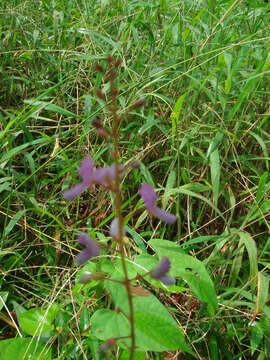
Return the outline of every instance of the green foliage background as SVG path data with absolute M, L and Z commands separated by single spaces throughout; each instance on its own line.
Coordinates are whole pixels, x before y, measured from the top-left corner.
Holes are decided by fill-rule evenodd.
M 20 360 L 31 354 L 33 359 L 76 359 L 97 358 L 100 341 L 92 329 L 99 326 L 96 313 L 112 311 L 114 298 L 107 284 L 94 281 L 84 287 L 76 281 L 78 269 L 73 265 L 73 257 L 78 251 L 76 237 L 80 230 L 87 230 L 105 246 L 109 240 L 108 229 L 113 216 L 111 195 L 101 188 L 85 193 L 77 201 L 66 204 L 61 193 L 75 182 L 79 164 L 84 155 L 91 154 L 98 166 L 111 163 L 111 148 L 95 132 L 91 125 L 92 119 L 99 118 L 108 128 L 112 122 L 103 102 L 96 97 L 96 91 L 103 83 L 102 77 L 94 68 L 98 60 L 103 66 L 109 53 L 122 60 L 119 79 L 120 143 L 122 163 L 137 159 L 141 160 L 141 169 L 127 172 L 123 182 L 123 208 L 129 237 L 130 272 L 137 274 L 139 265 L 150 271 L 157 258 L 165 254 L 172 257 L 172 275 L 178 278 L 177 286 L 167 289 L 151 279 L 140 284 L 152 292 L 153 297 L 178 327 L 193 355 L 187 353 L 180 358 L 217 359 L 270 359 L 269 263 L 270 249 L 269 229 L 270 191 L 269 169 L 270 117 L 270 5 L 268 1 L 216 0 L 89 1 L 81 0 L 2 0 L 0 6 L 0 233 L 1 237 L 0 260 L 0 353 L 5 360 L 12 354 Z M 141 182 L 151 183 L 159 193 L 162 205 L 178 216 L 178 226 L 168 227 L 153 219 L 149 222 L 137 192 Z M 149 359 L 171 359 L 178 354 L 175 346 L 157 349 L 157 343 L 147 354 Z M 89 271 L 95 271 L 97 265 L 112 274 L 119 268 L 103 260 L 102 265 L 88 264 Z M 138 110 L 128 110 L 135 100 L 143 97 L 147 100 L 145 107 Z M 111 358 L 127 359 L 128 354 L 123 348 L 111 354 Z M 143 343 L 135 358 L 144 359 L 146 349 Z

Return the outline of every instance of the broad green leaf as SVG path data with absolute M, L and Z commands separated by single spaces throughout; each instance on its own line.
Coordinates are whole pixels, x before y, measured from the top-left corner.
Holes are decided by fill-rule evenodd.
M 36 339 L 28 338 L 13 338 L 9 339 L 0 341 L 0 356 L 1 360 L 51 360 L 51 349 L 46 346 L 40 342 L 38 344 Z
M 133 360 L 145 360 L 146 356 L 146 353 L 144 352 L 139 352 L 135 351 L 133 356 Z M 124 350 L 120 355 L 119 360 L 129 360 L 130 354 L 130 352 L 128 350 Z
M 38 336 L 41 334 L 44 336 L 50 336 L 54 329 L 53 321 L 59 309 L 57 305 L 52 305 L 47 311 L 42 309 L 38 308 L 27 310 L 20 314 L 18 318 L 20 323 L 21 329 L 26 333 L 33 336 Z
M 178 244 L 169 241 L 157 239 L 153 239 L 148 242 L 154 249 L 160 258 L 164 256 L 168 256 L 171 262 L 171 266 L 170 275 L 183 278 L 187 282 L 191 289 L 200 300 L 207 303 L 209 306 L 209 310 L 212 316 L 214 309 L 218 308 L 217 307 L 217 298 L 215 290 L 214 285 L 203 263 L 196 259 L 196 258 L 185 253 L 183 251 Z
M 136 345 L 139 351 L 163 351 L 180 349 L 187 352 L 191 352 L 189 348 L 185 343 L 184 336 L 178 325 L 168 311 L 156 297 L 149 292 L 149 296 L 133 296 L 133 302 L 135 329 Z M 100 328 L 105 330 L 98 330 L 104 333 L 103 340 L 119 336 L 127 336 L 130 332 L 130 325 L 123 313 L 127 315 L 129 314 L 129 305 L 126 290 L 122 284 L 113 283 L 110 281 L 106 281 L 106 288 L 110 293 L 116 308 L 120 308 L 122 311 L 115 315 L 110 315 L 115 320 L 109 320 L 103 319 L 100 322 Z M 106 329 L 104 329 L 104 324 L 106 324 Z M 111 324 L 111 330 L 109 328 Z M 164 335 L 166 332 L 166 338 Z M 93 323 L 92 326 L 94 330 Z
M 91 327 L 93 335 L 97 337 L 100 340 L 105 341 L 112 338 L 116 338 L 130 335 L 130 327 L 128 319 L 120 312 L 116 312 L 112 310 L 108 309 L 100 309 L 95 312 L 91 318 L 90 323 L 91 321 Z M 123 344 L 121 341 L 119 345 Z

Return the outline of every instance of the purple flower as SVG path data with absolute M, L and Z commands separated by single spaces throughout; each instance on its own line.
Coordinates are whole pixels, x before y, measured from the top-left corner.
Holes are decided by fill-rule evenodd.
M 161 260 L 157 267 L 153 269 L 150 273 L 151 277 L 155 279 L 160 280 L 163 284 L 167 285 L 171 285 L 175 283 L 175 280 L 172 278 L 167 276 L 167 274 L 169 271 L 171 267 L 171 265 L 170 261 L 168 257 L 164 256 Z
M 78 265 L 82 265 L 83 264 L 90 259 L 99 255 L 100 251 L 99 246 L 93 241 L 89 235 L 84 233 L 79 236 L 77 240 L 80 244 L 85 246 L 85 249 L 79 253 L 76 257 L 76 262 Z
M 140 195 L 143 199 L 144 200 L 147 211 L 156 217 L 165 222 L 171 224 L 175 222 L 177 220 L 176 216 L 169 213 L 156 206 L 157 195 L 154 190 L 152 186 L 149 184 L 142 184 L 142 185 L 139 192 Z
M 114 163 L 113 165 L 109 167 L 97 168 L 93 174 L 93 182 L 100 184 L 106 187 L 110 186 L 115 180 L 116 176 L 116 167 Z M 119 175 L 121 176 L 122 173 L 124 168 L 122 167 L 124 166 L 120 165 L 118 167 Z
M 110 236 L 116 240 L 119 241 L 119 219 L 118 217 L 114 219 L 111 224 L 110 229 Z M 122 236 L 125 236 L 126 232 L 125 228 L 123 226 L 122 232 Z
M 70 189 L 66 191 L 65 191 L 63 195 L 66 200 L 71 200 L 78 196 L 85 190 L 89 187 L 90 187 L 92 183 L 92 179 L 94 168 L 94 162 L 90 157 L 86 157 L 81 163 L 80 167 L 79 174 L 82 178 L 82 182 L 76 185 Z
M 82 178 L 82 182 L 76 185 L 70 189 L 64 192 L 64 198 L 67 200 L 71 200 L 75 198 L 81 194 L 85 190 L 95 183 L 108 187 L 115 181 L 116 174 L 116 168 L 115 164 L 109 167 L 104 167 L 94 170 L 94 161 L 90 157 L 86 157 L 81 163 L 79 174 Z M 121 164 L 118 167 L 120 176 L 122 175 L 124 168 Z

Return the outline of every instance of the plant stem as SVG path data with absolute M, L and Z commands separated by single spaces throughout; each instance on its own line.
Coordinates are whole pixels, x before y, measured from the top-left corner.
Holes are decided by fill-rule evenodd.
M 131 332 L 130 336 L 131 340 L 130 353 L 129 360 L 133 359 L 135 348 L 135 336 L 134 317 L 134 313 L 132 295 L 130 283 L 128 276 L 127 268 L 125 260 L 124 244 L 123 239 L 123 218 L 121 212 L 121 202 L 122 204 L 120 186 L 119 161 L 119 152 L 118 131 L 119 119 L 117 114 L 116 105 L 116 96 L 112 95 L 115 89 L 113 77 L 110 81 L 110 88 L 112 96 L 112 103 L 113 127 L 112 136 L 114 144 L 114 151 L 115 173 L 115 187 L 114 191 L 115 197 L 115 204 L 116 214 L 119 220 L 119 247 L 124 275 L 124 284 L 126 288 L 128 299 L 130 313 L 129 314 L 129 319 L 131 328 Z

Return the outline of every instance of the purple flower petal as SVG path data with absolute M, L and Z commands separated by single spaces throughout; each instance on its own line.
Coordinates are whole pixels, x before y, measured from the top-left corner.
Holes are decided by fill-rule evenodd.
M 83 184 L 85 183 L 79 183 L 70 189 L 64 192 L 63 195 L 65 199 L 66 200 L 68 201 L 73 199 L 80 195 L 80 194 L 88 187 Z
M 116 167 L 114 163 L 113 165 L 109 167 L 105 167 L 97 169 L 96 170 L 93 174 L 93 181 L 106 187 L 107 186 L 111 185 L 115 180 L 116 176 Z M 120 177 L 124 169 L 122 165 L 119 165 L 119 168 L 118 166 Z
M 83 234 L 80 234 L 78 238 L 77 239 L 77 240 L 80 244 L 85 246 L 87 247 L 90 242 L 93 241 L 89 235 L 85 233 L 81 233 Z
M 116 174 L 116 168 L 115 164 L 109 167 L 105 167 L 94 170 L 94 160 L 88 156 L 82 160 L 80 167 L 79 174 L 82 178 L 82 182 L 81 182 L 70 189 L 64 192 L 64 198 L 67 200 L 71 200 L 75 198 L 80 195 L 80 194 L 94 183 L 100 184 L 108 188 L 115 180 Z M 123 165 L 119 165 L 118 170 L 119 168 L 119 175 L 121 176 L 124 169 Z
M 174 223 L 178 219 L 173 215 L 167 212 L 156 206 L 157 195 L 154 190 L 153 187 L 149 184 L 143 184 L 140 189 L 139 193 L 140 195 L 143 199 L 145 203 L 146 208 L 148 211 L 150 213 L 161 220 L 169 224 L 170 224 Z
M 93 173 L 94 169 L 94 161 L 88 156 L 81 162 L 80 169 L 79 173 L 83 180 L 83 182 L 87 187 L 90 186 L 91 186 Z
M 145 203 L 146 207 L 148 211 L 152 212 L 152 210 L 155 205 L 157 199 L 157 195 L 154 190 L 152 186 L 149 184 L 142 184 L 142 185 L 139 192 L 140 195 L 143 199 Z
M 118 217 L 114 219 L 111 224 L 110 229 L 110 236 L 116 240 L 119 241 L 119 219 Z M 122 236 L 125 236 L 126 232 L 125 228 L 123 226 L 122 232 Z
M 77 241 L 81 244 L 85 246 L 85 250 L 81 251 L 76 257 L 76 261 L 78 265 L 81 265 L 90 259 L 90 258 L 98 256 L 100 252 L 99 246 L 94 242 L 88 234 L 82 234 L 78 237 Z
M 156 268 L 154 268 L 151 272 L 151 276 L 156 279 L 159 279 L 166 275 L 169 272 L 171 265 L 169 258 L 166 256 L 164 256 L 159 263 Z
M 175 279 L 171 277 L 167 276 L 168 271 L 169 272 L 171 265 L 170 261 L 168 257 L 164 256 L 159 263 L 156 268 L 153 269 L 150 273 L 151 277 L 155 279 L 159 280 L 165 285 L 172 285 L 175 283 Z
M 89 254 L 88 250 L 84 250 L 82 251 L 75 257 L 75 261 L 77 265 L 81 265 L 88 261 L 92 256 L 90 255 L 92 254 Z
M 94 161 L 89 157 L 87 157 L 81 162 L 79 174 L 82 177 L 83 181 L 70 189 L 66 191 L 65 191 L 63 195 L 66 200 L 71 200 L 77 197 L 78 196 L 85 190 L 90 186 L 91 186 L 93 173 Z
M 175 279 L 171 277 L 165 276 L 161 277 L 159 280 L 165 285 L 174 285 L 175 283 Z
M 174 223 L 177 219 L 177 217 L 175 215 L 171 214 L 160 208 L 155 206 L 151 211 L 154 216 L 167 223 L 170 224 Z

